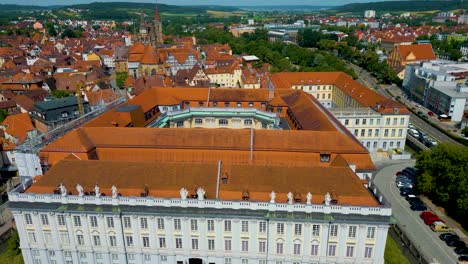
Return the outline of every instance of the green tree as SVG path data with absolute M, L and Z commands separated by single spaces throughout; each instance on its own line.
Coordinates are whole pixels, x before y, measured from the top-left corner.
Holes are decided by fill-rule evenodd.
M 70 28 L 66 28 L 62 34 L 61 33 L 61 38 L 65 38 L 66 37 L 71 38 L 75 38 L 77 37 L 74 30 Z
M 6 110 L 2 109 L 0 109 L 0 122 L 3 122 L 6 117 L 8 116 L 8 112 Z
M 466 127 L 462 130 L 462 134 L 466 137 L 468 137 L 468 126 Z
M 416 167 L 418 170 L 416 181 L 416 188 L 430 198 L 434 203 L 444 207 L 449 214 L 460 221 L 466 227 L 468 223 L 466 216 L 468 213 L 468 196 L 466 191 L 468 187 L 468 147 L 445 144 L 440 144 L 430 150 L 423 151 L 417 157 Z
M 52 96 L 58 99 L 58 98 L 62 98 L 71 96 L 72 94 L 70 92 L 61 90 L 52 90 L 51 93 Z
M 123 88 L 124 88 L 125 80 L 126 80 L 128 76 L 128 72 L 116 72 L 116 82 L 118 87 Z

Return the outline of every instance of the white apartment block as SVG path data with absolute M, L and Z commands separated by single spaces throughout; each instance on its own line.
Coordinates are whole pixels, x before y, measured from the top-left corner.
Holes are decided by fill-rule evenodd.
M 376 14 L 376 11 L 374 10 L 366 10 L 364 13 L 364 17 L 367 18 L 375 18 Z
M 370 263 L 384 263 L 384 252 L 391 208 L 328 205 L 206 200 L 166 199 L 147 197 L 122 197 L 118 198 L 53 194 L 39 195 L 11 192 L 9 198 L 21 240 L 20 245 L 26 264 L 55 263 L 97 263 L 122 264 L 126 263 L 229 264 Z

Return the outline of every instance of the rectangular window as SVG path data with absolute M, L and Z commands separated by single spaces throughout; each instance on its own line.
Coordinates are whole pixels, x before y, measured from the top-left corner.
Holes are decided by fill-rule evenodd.
M 224 231 L 227 232 L 231 232 L 231 221 L 229 220 L 225 220 L 224 223 Z
M 259 241 L 259 253 L 265 253 L 266 251 L 266 241 Z
M 97 217 L 95 216 L 90 216 L 90 223 L 91 227 L 95 228 L 98 227 L 97 221 Z
M 373 125 L 374 123 L 374 119 L 370 119 L 369 122 L 370 120 L 370 125 Z
M 77 244 L 81 246 L 82 245 L 84 245 L 84 236 L 81 234 L 77 234 L 76 236 L 77 240 Z
M 225 247 L 225 251 L 231 251 L 232 247 L 232 244 L 231 239 L 225 239 L 224 242 Z
M 400 125 L 404 125 L 405 123 L 405 118 L 400 118 Z
M 241 262 L 241 264 L 248 264 L 248 259 L 242 259 Z
M 227 125 L 229 124 L 227 123 L 229 123 L 227 119 L 219 119 L 218 123 L 220 124 L 218 125 L 224 125 L 222 126 Z
M 338 235 L 338 225 L 330 225 L 330 234 L 329 232 L 330 237 L 337 237 Z
M 109 243 L 111 247 L 116 247 L 117 245 L 117 241 L 116 236 L 109 236 Z
M 381 121 L 380 123 L 380 119 L 377 119 L 377 125 L 380 125 Z
M 376 129 L 375 132 L 375 137 L 378 137 L 379 135 L 379 129 Z
M 334 244 L 330 244 L 328 248 L 328 256 L 335 256 L 336 254 L 336 245 Z
M 369 246 L 366 246 L 365 249 L 364 254 L 364 258 L 372 258 L 372 255 L 373 247 Z
M 349 119 L 345 119 L 345 126 L 349 125 Z
M 29 232 L 28 233 L 28 238 L 30 243 L 36 243 L 36 237 L 35 232 L 31 231 Z
M 100 246 L 101 244 L 99 235 L 93 235 L 93 245 L 96 246 Z
M 208 250 L 213 251 L 215 250 L 215 240 L 213 239 L 208 239 Z
M 356 233 L 357 227 L 355 226 L 349 226 L 348 231 L 348 238 L 356 238 Z
M 352 245 L 348 245 L 346 248 L 346 257 L 354 257 L 354 246 Z
M 129 235 L 126 235 L 125 237 L 126 245 L 129 247 L 133 247 L 134 243 L 133 242 L 133 236 Z
M 67 232 L 60 232 L 60 240 L 61 244 L 66 245 L 70 244 L 69 243 L 69 237 Z
M 284 244 L 281 242 L 277 242 L 276 245 L 276 253 L 279 254 L 283 254 L 284 248 Z
M 208 232 L 213 232 L 214 230 L 214 220 L 207 220 L 207 228 Z
M 143 236 L 142 239 L 142 243 L 144 248 L 148 248 L 150 247 L 149 238 L 148 236 Z
M 368 227 L 367 230 L 366 238 L 369 239 L 374 239 L 375 237 L 375 232 L 376 228 L 374 227 Z
M 295 224 L 294 227 L 294 234 L 297 236 L 301 236 L 302 234 L 302 224 Z
M 242 240 L 241 244 L 241 248 L 242 252 L 248 252 L 248 248 L 249 248 L 248 244 L 248 240 Z
M 312 256 L 316 256 L 318 255 L 318 251 L 319 247 L 317 244 L 312 244 L 311 247 L 311 254 Z
M 174 230 L 179 231 L 181 230 L 181 220 L 179 219 L 174 219 Z
M 372 134 L 373 130 L 372 129 L 368 129 L 368 137 L 372 137 Z
M 293 254 L 295 255 L 299 255 L 301 254 L 301 250 L 299 249 L 301 249 L 301 245 L 297 243 L 295 243 L 293 249 Z
M 248 226 L 249 225 L 248 221 L 242 221 L 241 224 L 241 232 L 246 233 L 250 232 L 247 230 L 249 229 Z
M 313 225 L 312 226 L 312 236 L 316 237 L 320 236 L 320 225 L 315 224 Z
M 182 238 L 175 238 L 175 242 L 176 246 L 177 249 L 181 249 L 182 247 Z
M 224 264 L 232 264 L 232 262 L 231 258 L 225 258 L 224 260 Z
M 65 216 L 63 215 L 57 215 L 58 223 L 59 226 L 64 226 L 66 225 L 65 220 Z
M 118 254 L 111 254 L 111 257 L 113 261 L 117 261 L 119 258 Z
M 390 125 L 390 118 L 386 118 L 386 125 Z
M 384 131 L 384 137 L 388 137 L 388 133 L 389 131 L 390 130 L 386 129 Z
M 131 228 L 131 218 L 129 217 L 125 217 L 123 218 L 124 222 L 123 220 L 124 224 L 124 228 L 128 229 Z
M 277 223 L 277 234 L 279 235 L 283 235 L 284 233 L 284 223 Z
M 166 248 L 166 242 L 165 237 L 159 237 L 159 248 Z
M 259 221 L 259 233 L 266 233 L 266 222 L 261 221 L 260 223 Z
M 74 225 L 77 227 L 81 227 L 81 220 L 80 216 L 75 216 L 73 217 L 74 221 Z
M 359 132 L 358 128 L 357 130 L 356 128 L 354 131 L 354 136 L 356 136 L 357 137 Z
M 114 225 L 114 221 L 113 217 L 107 217 L 106 219 L 107 223 L 107 226 L 108 228 L 112 228 L 116 227 Z
M 391 132 L 391 137 L 395 137 L 396 129 L 392 129 Z
M 244 121 L 244 125 L 252 125 L 252 119 L 245 119 Z
M 198 250 L 198 239 L 192 238 L 191 243 L 192 241 L 192 250 Z
M 203 124 L 203 119 L 199 118 L 196 118 L 195 120 L 195 124 L 199 125 Z
M 163 230 L 165 229 L 165 225 L 164 220 L 163 218 L 157 218 L 157 227 L 159 230 Z
M 40 215 L 41 220 L 41 224 L 47 226 L 49 225 L 49 221 L 48 216 L 49 215 L 43 214 Z
M 140 218 L 140 223 L 141 229 L 148 229 L 148 222 L 147 218 Z
M 363 119 L 362 121 L 362 125 L 366 125 L 367 121 L 367 119 Z
M 403 129 L 399 129 L 398 132 L 398 137 L 402 137 L 403 133 Z
M 356 119 L 355 121 L 355 125 L 359 125 L 360 121 L 360 119 Z
M 361 129 L 361 137 L 364 137 L 365 135 L 365 129 Z
M 195 219 L 191 219 L 190 224 L 191 222 L 191 231 L 198 231 L 198 221 Z
M 398 119 L 397 118 L 393 118 L 393 125 L 397 125 Z
M 52 233 L 48 231 L 44 231 L 44 240 L 46 244 L 51 244 L 53 243 L 52 238 Z

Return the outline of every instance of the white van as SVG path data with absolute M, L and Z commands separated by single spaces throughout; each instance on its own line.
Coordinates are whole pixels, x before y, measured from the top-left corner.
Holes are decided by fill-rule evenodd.
M 409 129 L 408 132 L 410 135 L 416 138 L 419 138 L 419 132 L 415 129 Z

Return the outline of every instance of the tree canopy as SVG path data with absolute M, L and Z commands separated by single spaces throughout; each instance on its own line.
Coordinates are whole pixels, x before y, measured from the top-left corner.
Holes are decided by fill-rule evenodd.
M 468 213 L 468 148 L 463 146 L 458 146 L 446 144 L 440 144 L 435 147 L 420 153 L 417 157 L 416 167 L 418 171 L 416 182 L 416 188 L 427 196 L 436 204 L 445 208 L 449 214 L 461 222 L 466 229 L 468 222 L 466 217 Z

